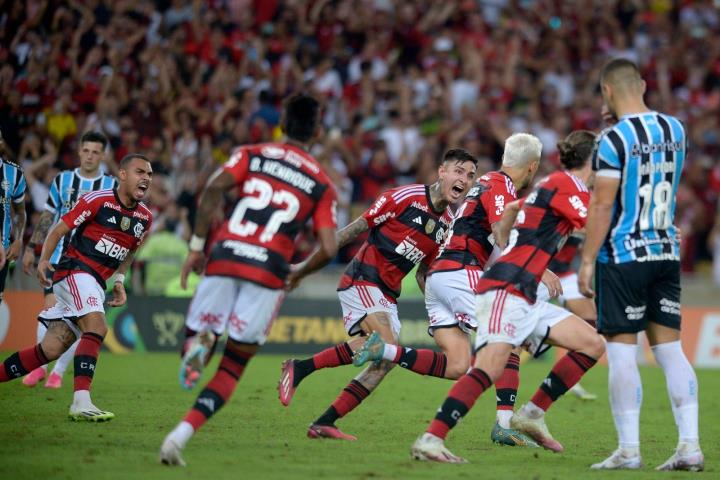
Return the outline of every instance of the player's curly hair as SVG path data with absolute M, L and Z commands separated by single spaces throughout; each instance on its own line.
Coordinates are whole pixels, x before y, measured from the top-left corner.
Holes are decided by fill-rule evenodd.
M 289 138 L 302 142 L 306 142 L 310 140 L 315 133 L 318 123 L 320 115 L 320 103 L 312 96 L 300 93 L 292 96 L 285 101 L 284 106 L 283 130 Z
M 588 162 L 595 146 L 596 135 L 592 132 L 587 130 L 577 130 L 572 132 L 563 140 L 558 142 L 557 146 L 560 157 L 560 161 L 564 168 L 571 170 L 581 168 Z

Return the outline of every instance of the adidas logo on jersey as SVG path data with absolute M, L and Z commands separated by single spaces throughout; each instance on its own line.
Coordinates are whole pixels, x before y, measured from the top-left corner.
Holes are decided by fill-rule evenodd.
M 113 216 L 108 219 L 108 223 L 117 224 L 117 222 L 114 216 Z
M 413 220 L 414 223 L 421 225 L 423 225 L 423 222 L 421 217 L 419 216 L 414 219 Z

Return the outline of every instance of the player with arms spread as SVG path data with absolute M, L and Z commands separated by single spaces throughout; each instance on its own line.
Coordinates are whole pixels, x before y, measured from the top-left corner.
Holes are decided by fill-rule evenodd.
M 544 423 L 544 412 L 591 368 L 604 351 L 602 339 L 582 320 L 566 313 L 563 318 L 547 314 L 546 309 L 553 306 L 544 301 L 537 302 L 539 282 L 549 263 L 572 230 L 584 228 L 589 194 L 586 184 L 593 174 L 587 158 L 584 165 L 573 165 L 573 170 L 553 173 L 541 181 L 527 198 L 509 205 L 502 219 L 498 242 L 503 245 L 508 237 L 507 246 L 500 257 L 478 281 L 475 287 L 476 292 L 478 331 L 475 348 L 480 349 L 473 368 L 455 383 L 427 431 L 413 445 L 412 454 L 415 459 L 462 464 L 465 460 L 452 454 L 444 445 L 444 440 L 449 432 L 470 410 L 479 396 L 501 376 L 513 349 L 525 343 L 536 352 L 544 342 L 566 348 L 571 351 L 558 361 L 530 402 L 512 417 L 511 426 L 531 436 L 546 448 L 561 452 L 562 447 L 553 440 Z M 514 228 L 508 233 L 510 222 L 514 219 Z
M 12 380 L 56 359 L 74 343 L 76 338 L 80 339 L 74 358 L 74 398 L 68 414 L 72 420 L 105 421 L 114 418 L 113 413 L 100 410 L 91 403 L 90 389 L 102 343 L 107 330 L 103 306 L 106 282 L 112 277 L 114 298 L 107 304 L 120 307 L 127 301 L 123 285 L 124 275 L 132 261 L 135 252 L 151 227 L 152 215 L 149 209 L 141 202 L 150 186 L 152 178 L 152 168 L 147 158 L 138 154 L 129 154 L 121 160 L 119 168 L 119 186 L 115 189 L 98 190 L 82 197 L 76 204 L 49 233 L 44 243 L 37 273 L 42 286 L 52 285 L 57 304 L 51 308 L 42 311 L 38 317 L 48 328 L 41 342 L 8 357 L 0 367 L 0 382 Z M 75 231 L 63 257 L 55 267 L 50 260 L 60 240 L 71 233 Z M 53 272 L 52 283 L 47 277 L 47 272 Z
M 679 434 L 676 452 L 657 470 L 684 470 L 699 471 L 704 468 L 704 458 L 699 444 L 698 421 L 698 388 L 696 375 L 681 347 L 680 336 L 681 321 L 679 244 L 674 219 L 677 190 L 687 150 L 686 134 L 682 124 L 674 117 L 649 110 L 643 100 L 646 85 L 634 63 L 624 59 L 613 59 L 603 68 L 600 81 L 603 98 L 609 110 L 619 122 L 602 133 L 593 166 L 598 174 L 590 209 L 579 277 L 579 290 L 588 297 L 596 296 L 598 312 L 597 328 L 607 339 L 610 403 L 619 439 L 619 448 L 607 459 L 591 467 L 597 469 L 638 469 L 642 466 L 639 448 L 639 419 L 642 400 L 642 386 L 636 358 L 638 332 L 645 331 L 656 360 L 664 371 L 672 408 Z M 591 289 L 594 274 L 595 292 Z
M 431 186 L 416 184 L 394 188 L 382 194 L 364 214 L 338 232 L 338 244 L 346 245 L 364 231 L 370 230 L 369 237 L 349 264 L 339 282 L 338 293 L 343 313 L 343 322 L 349 335 L 359 337 L 320 352 L 305 360 L 288 360 L 283 363 L 281 380 L 278 385 L 280 401 L 287 406 L 300 382 L 315 370 L 351 364 L 353 352 L 359 348 L 368 334 L 377 331 L 386 342 L 397 344 L 400 327 L 396 303 L 400 293 L 402 279 L 417 265 L 416 279 L 424 291 L 426 273 L 444 240 L 451 221 L 451 204 L 456 204 L 463 199 L 474 180 L 477 160 L 461 148 L 446 151 L 438 171 L 440 180 Z M 384 360 L 368 367 L 348 384 L 331 406 L 308 429 L 309 438 L 323 437 L 352 440 L 356 437 L 341 432 L 334 423 L 355 408 L 375 389 L 394 365 Z M 322 266 L 321 259 L 314 255 L 301 265 L 290 279 L 291 288 L 306 275 Z M 433 353 L 432 361 L 418 363 L 418 368 L 440 372 L 446 370 L 445 355 Z
M 81 135 L 79 153 L 80 167 L 58 173 L 52 181 L 45 209 L 42 213 L 23 255 L 23 269 L 26 274 L 31 275 L 35 259 L 35 247 L 43 243 L 50 228 L 59 222 L 64 215 L 68 213 L 82 196 L 90 192 L 105 189 L 113 189 L 116 185 L 115 177 L 103 174 L 99 169 L 108 141 L 104 135 L 98 132 L 90 131 Z M 58 359 L 45 384 L 45 388 L 61 388 L 63 374 L 73 357 L 78 344 L 79 339 Z M 43 365 L 23 378 L 23 384 L 29 387 L 33 387 L 46 376 L 47 365 Z M 62 257 L 66 246 L 74 231 L 73 229 L 68 236 L 61 238 L 50 259 L 51 265 L 57 265 Z M 55 305 L 56 301 L 52 288 L 44 288 L 45 300 L 45 309 Z M 42 322 L 38 322 L 37 331 L 38 343 L 42 340 L 47 329 Z
M 183 286 L 191 269 L 201 271 L 205 266 L 205 275 L 198 286 L 188 316 L 215 315 L 228 332 L 226 347 L 215 375 L 200 393 L 194 405 L 181 422 L 166 436 L 160 451 L 160 461 L 165 464 L 185 466 L 180 453 L 197 430 L 229 400 L 247 364 L 265 341 L 284 296 L 285 281 L 290 269 L 289 263 L 295 251 L 295 237 L 304 225 L 312 221 L 319 244 L 317 255 L 323 261 L 330 261 L 337 252 L 335 229 L 336 194 L 331 182 L 316 160 L 306 152 L 308 144 L 317 134 L 320 111 L 318 100 L 300 93 L 287 100 L 281 124 L 287 137 L 286 142 L 252 145 L 236 149 L 228 162 L 211 177 L 201 196 L 194 233 L 190 242 L 190 251 L 182 269 Z M 210 222 L 224 192 L 239 187 L 241 192 L 232 214 L 221 226 L 211 247 L 206 266 L 203 252 Z

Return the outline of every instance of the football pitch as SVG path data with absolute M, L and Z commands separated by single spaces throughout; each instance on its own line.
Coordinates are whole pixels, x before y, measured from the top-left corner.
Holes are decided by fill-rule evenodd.
M 688 478 L 691 474 L 653 472 L 653 468 L 670 456 L 678 440 L 661 369 L 643 367 L 644 399 L 641 422 L 642 451 L 645 468 L 639 472 L 590 472 L 588 466 L 607 457 L 617 445 L 607 398 L 607 369 L 598 365 L 581 383 L 600 398 L 593 402 L 583 402 L 569 395 L 554 405 L 547 417 L 548 428 L 567 450 L 563 453 L 495 446 L 488 437 L 494 421 L 494 392 L 484 395 L 467 418 L 450 435 L 448 445 L 453 452 L 470 460 L 470 465 L 441 465 L 412 461 L 409 456 L 409 446 L 426 427 L 452 384 L 446 380 L 424 377 L 396 368 L 376 392 L 337 425 L 359 438 L 356 442 L 306 439 L 306 426 L 323 411 L 359 369 L 349 366 L 317 372 L 302 383 L 289 409 L 282 407 L 277 398 L 276 385 L 283 357 L 263 354 L 253 359 L 232 400 L 191 440 L 185 452 L 186 468 L 170 468 L 156 463 L 161 440 L 193 403 L 196 392 L 180 391 L 177 380 L 178 356 L 170 354 L 111 355 L 106 352 L 99 359 L 93 396 L 98 407 L 115 412 L 117 419 L 105 424 L 73 423 L 66 418 L 72 391 L 72 375 L 66 374 L 61 391 L 24 387 L 20 381 L 0 385 L 0 478 L 5 480 L 28 479 L 185 479 L 306 478 L 379 479 L 512 478 L 516 479 L 617 478 Z M 703 477 L 713 478 L 720 473 L 716 463 L 720 457 L 720 375 L 717 371 L 698 370 L 700 389 L 700 433 L 707 466 Z M 550 361 L 523 363 L 519 405 L 528 399 L 549 370 Z M 207 381 L 217 362 L 217 356 L 202 380 Z

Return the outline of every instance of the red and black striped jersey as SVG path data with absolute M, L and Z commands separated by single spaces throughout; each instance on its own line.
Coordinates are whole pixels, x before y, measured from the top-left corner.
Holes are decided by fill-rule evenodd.
M 446 240 L 437 258 L 432 264 L 429 274 L 442 271 L 452 271 L 470 267 L 476 267 L 480 270 L 484 269 L 495 243 L 492 233 L 491 225 L 500 220 L 507 204 L 517 199 L 517 194 L 511 179 L 508 175 L 500 171 L 494 171 L 483 175 L 469 191 L 464 202 L 458 210 L 455 215 Z
M 440 246 L 444 241 L 451 219 L 450 208 L 438 212 L 432 205 L 428 185 L 414 184 L 392 189 L 382 194 L 363 215 L 370 229 L 368 238 L 345 270 L 338 286 L 338 291 L 344 290 L 354 285 L 376 285 L 390 299 L 394 301 L 401 294 L 401 281 L 416 265 L 422 263 L 428 267 L 434 259 Z
M 91 274 L 105 289 L 105 281 L 111 276 L 130 253 L 135 251 L 152 225 L 152 212 L 141 202 L 132 208 L 126 207 L 120 200 L 115 189 L 105 189 L 89 193 L 81 197 L 73 208 L 60 219 L 75 232 L 64 254 L 56 267 L 53 279 L 55 283 L 66 277 L 73 271 L 81 271 Z
M 565 243 L 549 264 L 548 269 L 560 277 L 568 276 L 573 273 L 572 263 L 578 252 L 583 241 L 583 237 L 572 233 L 567 239 Z
M 537 287 L 544 272 L 566 238 L 573 230 L 583 228 L 586 224 L 590 195 L 587 188 L 581 180 L 567 171 L 559 171 L 551 174 L 539 182 L 533 191 L 524 200 L 510 235 L 508 246 L 497 261 L 486 271 L 478 282 L 475 289 L 476 293 L 483 293 L 490 290 L 504 289 L 511 293 L 522 297 L 531 303 L 535 303 Z
M 232 214 L 222 223 L 215 237 L 206 268 L 206 276 L 230 276 L 250 281 L 266 287 L 276 289 L 283 288 L 285 279 L 289 271 L 289 263 L 295 251 L 295 237 L 304 225 L 312 220 L 314 230 L 336 227 L 336 194 L 330 180 L 315 159 L 302 149 L 293 145 L 281 143 L 269 143 L 240 147 L 235 150 L 223 169 L 234 177 L 240 192 Z

